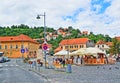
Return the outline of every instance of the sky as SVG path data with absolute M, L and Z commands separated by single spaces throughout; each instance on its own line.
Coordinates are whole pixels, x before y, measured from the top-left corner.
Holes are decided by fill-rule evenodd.
M 71 26 L 76 29 L 78 29 L 81 31 L 87 31 L 92 32 L 95 34 L 101 34 L 108 35 L 112 37 L 116 36 L 120 36 L 120 0 L 1 0 L 0 3 L 0 26 L 8 26 L 24 24 L 30 26 L 30 27 L 39 26 L 44 26 L 44 16 L 41 16 L 41 19 L 36 19 L 37 15 L 43 15 L 45 11 L 45 17 L 46 26 L 51 27 L 55 29 L 57 29 L 61 27 L 66 28 L 70 26 Z

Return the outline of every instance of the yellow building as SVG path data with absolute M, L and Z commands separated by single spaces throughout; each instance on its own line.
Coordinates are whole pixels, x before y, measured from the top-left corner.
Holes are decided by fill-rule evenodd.
M 94 42 L 88 38 L 75 38 L 73 39 L 67 39 L 63 40 L 59 43 L 59 47 L 55 49 L 54 53 L 55 52 L 57 52 L 61 50 L 69 50 L 70 52 L 75 51 L 81 48 L 94 47 Z
M 37 52 L 39 47 L 39 43 L 34 40 L 28 36 L 26 35 L 20 34 L 22 35 L 16 36 L 8 36 L 0 37 L 0 52 L 3 52 L 4 54 L 4 56 L 6 56 L 10 58 L 17 58 L 28 57 L 32 58 L 30 57 L 36 57 L 37 56 Z

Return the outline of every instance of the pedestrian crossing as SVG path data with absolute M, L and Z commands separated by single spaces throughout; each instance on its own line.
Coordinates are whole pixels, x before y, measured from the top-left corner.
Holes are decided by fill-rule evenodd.
M 17 64 L 0 64 L 0 67 L 12 67 L 19 66 Z

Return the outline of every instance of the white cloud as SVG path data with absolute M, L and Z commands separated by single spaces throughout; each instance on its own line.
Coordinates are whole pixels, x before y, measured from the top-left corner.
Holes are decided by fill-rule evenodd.
M 96 7 L 96 11 L 92 11 L 91 8 L 91 4 L 90 0 L 28 0 L 4 0 L 0 2 L 1 5 L 0 10 L 0 26 L 9 26 L 13 25 L 26 24 L 30 26 L 43 26 L 43 18 L 38 21 L 36 18 L 37 14 L 43 14 L 43 12 L 46 12 L 46 22 L 47 26 L 56 28 L 63 27 L 73 26 L 73 28 L 78 28 L 81 30 L 88 30 L 94 32 L 92 33 L 97 33 L 108 34 L 112 36 L 113 36 L 113 33 L 119 35 L 120 35 L 120 29 L 119 25 L 120 19 L 120 4 L 119 6 L 120 0 L 105 0 L 104 2 L 109 2 L 111 1 L 111 5 L 106 9 L 104 13 L 100 14 L 95 14 L 101 9 L 102 5 L 97 4 L 92 7 Z M 66 16 L 71 16 L 71 18 L 62 19 L 64 18 L 62 17 L 68 17 Z M 83 11 L 78 10 L 81 8 Z

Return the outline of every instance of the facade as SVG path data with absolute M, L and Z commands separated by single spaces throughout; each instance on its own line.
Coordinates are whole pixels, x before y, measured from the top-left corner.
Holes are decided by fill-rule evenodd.
M 95 46 L 96 47 L 100 49 L 105 52 L 111 48 L 107 45 L 111 42 L 108 43 L 101 40 L 97 42 Z
M 29 58 L 34 57 L 38 56 L 37 55 L 37 52 L 39 47 L 39 43 L 34 40 L 31 38 L 25 35 L 22 34 L 18 36 L 10 36 L 0 37 L 0 52 L 3 52 L 4 54 L 4 56 L 6 56 L 10 58 L 22 58 L 25 57 L 23 58 L 27 57 L 31 57 Z
M 88 31 L 83 31 L 82 34 L 84 35 L 88 35 Z
M 81 48 L 94 47 L 94 42 L 87 38 L 76 38 L 74 39 L 66 39 L 61 41 L 58 48 L 54 51 L 56 52 L 62 50 L 63 49 L 64 50 L 68 50 L 72 52 L 73 51 L 77 50 Z M 58 50 L 59 48 L 60 50 Z

